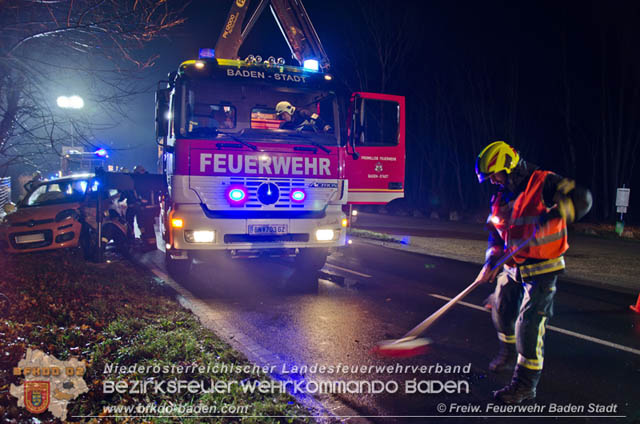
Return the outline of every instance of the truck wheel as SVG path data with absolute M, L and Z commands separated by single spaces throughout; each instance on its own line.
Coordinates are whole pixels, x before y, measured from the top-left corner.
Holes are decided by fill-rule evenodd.
M 295 268 L 302 270 L 307 270 L 316 271 L 321 269 L 325 265 L 328 254 L 328 248 L 303 248 L 300 252 L 295 258 Z
M 168 274 L 173 277 L 177 279 L 184 278 L 188 276 L 190 272 L 192 263 L 192 258 L 184 259 L 172 259 L 168 251 L 165 255 L 165 264 Z

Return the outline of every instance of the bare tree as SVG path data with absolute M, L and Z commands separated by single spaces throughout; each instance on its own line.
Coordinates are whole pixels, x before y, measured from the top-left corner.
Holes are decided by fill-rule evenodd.
M 420 28 L 419 16 L 412 12 L 411 8 L 401 8 L 392 0 L 359 0 L 346 3 L 349 13 L 343 14 L 350 19 L 341 22 L 343 35 L 346 41 L 340 50 L 335 53 L 339 60 L 335 63 L 343 81 L 351 91 L 373 91 L 385 93 L 392 92 L 398 85 L 393 83 L 408 75 L 409 69 L 407 65 L 414 58 L 419 48 L 420 31 L 415 28 Z
M 640 151 L 640 125 L 637 118 L 640 111 L 640 61 L 636 55 L 629 53 L 634 51 L 637 41 L 636 22 L 631 11 L 636 6 L 624 3 L 617 3 L 610 7 L 594 2 L 592 12 L 598 19 L 598 36 L 595 41 L 598 46 L 596 59 L 600 61 L 599 78 L 599 92 L 590 93 L 598 101 L 593 107 L 582 111 L 581 121 L 589 122 L 589 129 L 584 138 L 584 145 L 592 159 L 590 171 L 592 189 L 594 193 L 595 213 L 599 219 L 608 219 L 613 215 L 615 190 L 623 184 L 630 184 L 636 173 L 637 158 Z M 577 98 L 569 104 L 578 110 L 585 99 Z M 575 86 L 574 92 L 579 92 L 580 86 Z
M 185 21 L 181 13 L 186 4 L 178 0 L 52 0 L 44 1 L 22 0 L 0 0 L 0 174 L 5 173 L 9 166 L 17 164 L 40 164 L 48 155 L 59 153 L 60 143 L 73 137 L 86 141 L 90 130 L 112 124 L 108 118 L 117 116 L 122 110 L 123 100 L 145 88 L 136 75 L 152 66 L 157 55 L 144 50 L 145 45 Z M 72 78 L 101 110 L 101 120 L 89 119 L 87 111 L 74 116 L 61 114 L 55 108 L 53 94 Z

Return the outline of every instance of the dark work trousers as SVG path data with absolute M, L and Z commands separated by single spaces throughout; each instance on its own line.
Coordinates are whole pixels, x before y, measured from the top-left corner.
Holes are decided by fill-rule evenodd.
M 556 290 L 557 275 L 545 274 L 527 278 L 524 282 L 514 281 L 504 270 L 498 277 L 493 297 L 492 318 L 500 341 L 509 344 L 515 343 L 518 355 L 518 368 L 531 374 L 539 374 L 543 367 L 545 326 L 548 320 L 553 314 L 553 301 Z M 534 387 L 537 382 L 536 377 Z

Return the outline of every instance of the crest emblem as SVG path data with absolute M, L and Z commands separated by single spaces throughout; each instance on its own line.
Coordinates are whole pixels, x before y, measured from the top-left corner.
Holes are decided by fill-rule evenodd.
M 375 171 L 377 172 L 381 172 L 383 171 L 383 167 L 381 162 L 377 162 L 375 165 Z
M 50 385 L 48 381 L 26 381 L 24 385 L 24 392 L 25 390 L 24 399 L 25 407 L 30 413 L 38 414 L 47 410 L 50 402 Z

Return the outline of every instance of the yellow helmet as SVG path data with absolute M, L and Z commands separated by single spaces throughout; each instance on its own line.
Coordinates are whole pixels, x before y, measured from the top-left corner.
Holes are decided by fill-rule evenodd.
M 503 141 L 495 141 L 484 148 L 477 158 L 475 168 L 479 182 L 482 182 L 491 175 L 504 170 L 508 175 L 516 167 L 520 159 L 518 152 L 512 147 Z

